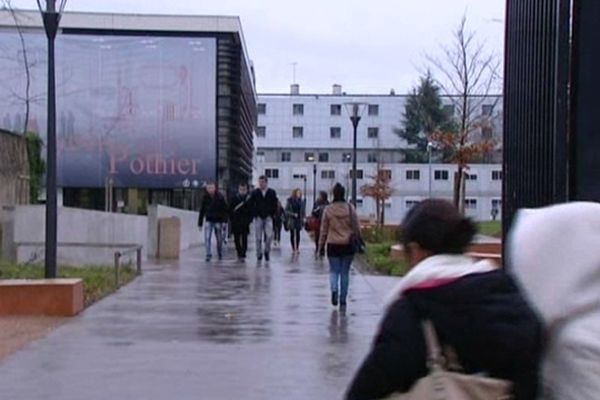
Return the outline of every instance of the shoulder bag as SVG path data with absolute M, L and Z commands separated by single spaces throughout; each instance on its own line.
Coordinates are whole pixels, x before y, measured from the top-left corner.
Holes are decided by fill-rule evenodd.
M 352 228 L 353 232 L 350 237 L 350 243 L 353 248 L 354 253 L 358 253 L 362 254 L 365 253 L 365 244 L 362 238 L 359 225 L 356 217 L 350 204 L 348 202 L 348 206 Z

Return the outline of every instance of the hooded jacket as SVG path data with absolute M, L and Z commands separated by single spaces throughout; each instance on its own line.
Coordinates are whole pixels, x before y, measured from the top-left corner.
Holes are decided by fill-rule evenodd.
M 458 361 L 467 373 L 483 373 L 513 382 L 516 400 L 534 400 L 536 396 L 541 337 L 541 326 L 536 316 L 525 301 L 511 277 L 503 271 L 496 269 L 489 261 L 473 262 L 470 258 L 460 255 L 437 255 L 426 259 L 413 268 L 392 292 L 390 303 L 372 347 L 349 388 L 346 399 L 351 400 L 381 399 L 393 393 L 408 391 L 414 383 L 428 373 L 426 362 L 426 348 L 420 321 L 427 319 L 432 321 L 443 347 L 451 347 L 456 354 Z
M 522 210 L 518 214 L 509 237 L 509 260 L 511 268 L 534 306 L 542 317 L 546 330 L 546 348 L 542 365 L 543 386 L 541 399 L 580 400 L 599 399 L 600 393 L 600 205 L 596 203 L 576 202 L 533 210 Z

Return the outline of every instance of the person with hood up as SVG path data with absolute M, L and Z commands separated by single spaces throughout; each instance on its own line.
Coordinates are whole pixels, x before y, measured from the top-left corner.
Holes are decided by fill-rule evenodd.
M 421 325 L 423 320 L 431 320 L 443 349 L 453 349 L 450 353 L 468 374 L 482 374 L 513 383 L 514 400 L 535 400 L 537 395 L 538 367 L 541 350 L 541 325 L 536 315 L 526 302 L 512 278 L 489 261 L 475 261 L 464 254 L 476 232 L 476 227 L 469 219 L 462 216 L 453 205 L 444 200 L 430 199 L 418 204 L 409 211 L 402 224 L 402 244 L 411 269 L 393 290 L 389 304 L 371 349 L 352 382 L 346 396 L 347 400 L 364 400 L 381 399 L 394 393 L 406 393 L 417 380 L 428 374 L 425 340 Z
M 542 373 L 541 400 L 594 400 L 600 397 L 600 204 L 588 202 L 574 202 L 532 210 L 522 210 L 518 213 L 509 236 L 508 245 L 510 268 L 524 289 L 526 294 L 542 317 L 546 332 L 546 347 L 542 361 Z

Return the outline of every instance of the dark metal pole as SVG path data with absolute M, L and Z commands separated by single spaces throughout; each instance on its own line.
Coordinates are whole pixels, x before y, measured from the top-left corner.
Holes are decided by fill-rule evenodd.
M 354 207 L 356 207 L 357 201 L 357 127 L 360 120 L 359 116 L 354 115 L 350 117 L 353 125 L 353 143 L 352 166 L 352 203 Z
M 314 164 L 313 165 L 313 204 L 316 204 L 317 198 L 316 186 L 317 174 L 317 167 L 316 163 Z
M 45 278 L 56 278 L 57 272 L 57 201 L 56 162 L 56 114 L 55 91 L 55 55 L 54 48 L 59 20 L 59 15 L 56 11 L 55 6 L 55 0 L 47 0 L 47 10 L 43 14 L 43 20 L 46 33 L 48 40 L 48 88 L 47 121 L 47 161 L 46 198 L 46 221 L 45 244 Z

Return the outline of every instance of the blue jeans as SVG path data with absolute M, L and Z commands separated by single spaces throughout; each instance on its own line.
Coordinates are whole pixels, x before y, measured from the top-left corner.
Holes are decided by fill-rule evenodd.
M 349 271 L 353 258 L 352 254 L 347 256 L 335 257 L 329 257 L 330 271 L 330 279 L 331 291 L 334 292 L 339 293 L 339 298 L 341 303 L 345 303 L 348 291 L 349 283 Z
M 212 257 L 211 244 L 212 235 L 214 230 L 217 244 L 217 252 L 220 259 L 223 253 L 222 251 L 223 245 L 223 232 L 222 223 L 218 222 L 210 222 L 206 221 L 205 232 L 204 230 L 205 238 L 206 258 L 209 259 Z

